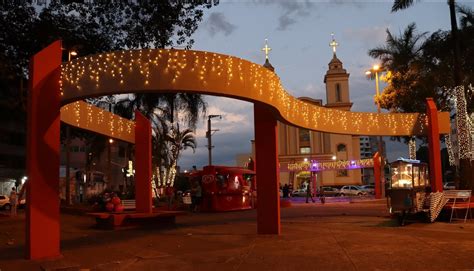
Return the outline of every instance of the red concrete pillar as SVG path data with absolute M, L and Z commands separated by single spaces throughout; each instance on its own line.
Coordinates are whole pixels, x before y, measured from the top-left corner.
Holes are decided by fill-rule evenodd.
M 270 110 L 260 104 L 254 103 L 255 144 L 256 160 L 255 162 L 258 187 L 257 194 L 257 230 L 259 234 L 280 234 L 280 224 L 279 181 L 278 155 L 277 150 L 277 121 Z
M 438 112 L 435 104 L 432 98 L 427 98 L 427 106 L 428 128 L 429 156 L 429 164 L 430 180 L 432 192 L 442 192 L 443 190 L 441 168 L 441 159 L 440 148 L 439 133 L 438 116 Z
M 150 213 L 152 212 L 152 189 L 151 185 L 152 175 L 152 161 L 151 148 L 152 150 L 151 126 L 150 121 L 137 110 L 135 112 L 135 169 L 135 190 L 136 210 L 137 212 Z
M 28 114 L 27 129 L 27 163 L 28 187 L 26 193 L 26 259 L 33 259 L 50 258 L 60 256 L 59 186 L 59 168 L 60 162 L 59 158 L 60 136 L 60 67 L 62 59 L 61 41 L 56 41 L 36 54 L 31 58 L 29 72 Z
M 373 158 L 374 168 L 373 166 L 374 172 L 374 173 L 375 197 L 376 199 L 380 199 L 382 197 L 381 188 L 381 158 L 379 153 L 377 152 L 376 152 Z

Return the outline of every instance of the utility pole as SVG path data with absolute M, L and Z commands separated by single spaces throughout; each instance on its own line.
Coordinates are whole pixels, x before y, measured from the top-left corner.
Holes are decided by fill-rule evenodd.
M 213 146 L 212 145 L 212 141 L 211 136 L 212 138 L 212 132 L 215 132 L 219 130 L 212 130 L 211 127 L 211 119 L 214 118 L 219 117 L 219 119 L 223 119 L 221 115 L 209 115 L 208 118 L 208 129 L 206 133 L 206 136 L 208 140 L 208 162 L 209 165 L 212 165 L 212 150 Z

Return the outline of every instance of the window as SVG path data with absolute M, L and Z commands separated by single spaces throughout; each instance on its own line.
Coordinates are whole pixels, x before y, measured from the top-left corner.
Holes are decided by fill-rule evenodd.
M 119 157 L 123 158 L 124 156 L 125 158 L 126 148 L 123 146 L 119 146 L 119 150 L 118 153 Z
M 346 170 L 338 170 L 336 175 L 338 176 L 336 177 L 347 177 L 348 175 L 348 171 Z
M 346 149 L 346 145 L 344 144 L 338 144 L 337 147 L 337 152 L 344 152 L 348 151 Z
M 341 95 L 342 97 L 340 85 L 338 82 L 336 85 L 336 102 L 341 102 L 342 100 Z
M 310 134 L 309 130 L 305 129 L 299 129 L 299 138 L 300 142 L 310 141 Z
M 300 154 L 309 154 L 311 151 L 310 147 L 301 147 L 300 150 Z

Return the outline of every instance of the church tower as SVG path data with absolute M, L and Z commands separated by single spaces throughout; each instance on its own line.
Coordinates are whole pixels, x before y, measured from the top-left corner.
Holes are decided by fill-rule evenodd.
M 336 48 L 338 45 L 334 38 L 334 36 L 332 33 L 332 40 L 330 44 L 332 48 L 333 52 L 333 57 L 328 65 L 329 67 L 324 78 L 324 82 L 326 85 L 326 107 L 349 111 L 352 106 L 349 95 L 349 73 L 344 69 L 341 61 L 337 58 L 336 53 Z
M 344 69 L 341 61 L 337 58 L 336 51 L 337 44 L 332 33 L 332 40 L 329 45 L 332 47 L 333 57 L 329 63 L 329 67 L 324 78 L 324 82 L 326 85 L 326 94 L 327 102 L 325 107 L 331 108 L 339 110 L 350 111 L 352 106 L 349 94 L 349 73 Z M 358 136 L 331 134 L 323 133 L 325 147 L 325 151 L 329 151 L 337 161 L 343 161 L 356 160 L 360 159 L 360 141 Z M 359 170 L 344 170 L 326 171 L 322 173 L 322 180 L 334 180 L 334 184 L 360 184 L 361 180 L 361 174 Z

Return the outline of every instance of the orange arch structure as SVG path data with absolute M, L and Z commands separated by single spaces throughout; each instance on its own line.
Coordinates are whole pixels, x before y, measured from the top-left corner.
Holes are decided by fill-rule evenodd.
M 428 102 L 431 109 L 426 114 L 379 114 L 341 111 L 311 105 L 293 97 L 283 88 L 277 75 L 261 66 L 239 58 L 214 53 L 184 50 L 166 50 L 160 49 L 121 51 L 94 55 L 75 59 L 65 64 L 61 64 L 61 41 L 56 41 L 33 57 L 31 62 L 30 71 L 27 166 L 30 187 L 27 191 L 27 258 L 34 259 L 58 256 L 60 252 L 58 183 L 59 179 L 59 132 L 60 120 L 71 125 L 136 144 L 136 156 L 142 159 L 136 168 L 137 198 L 143 198 L 142 202 L 137 202 L 137 209 L 143 212 L 151 212 L 151 162 L 150 141 L 151 135 L 149 122 L 137 112 L 135 121 L 124 119 L 79 100 L 89 97 L 135 92 L 188 92 L 229 97 L 254 102 L 256 153 L 255 162 L 259 188 L 257 218 L 257 232 L 261 234 L 280 234 L 280 217 L 278 184 L 277 125 L 278 120 L 297 126 L 318 131 L 341 134 L 399 136 L 428 134 L 438 145 L 434 144 L 434 153 L 439 153 L 439 133 L 449 133 L 449 113 L 437 112 L 433 102 Z

